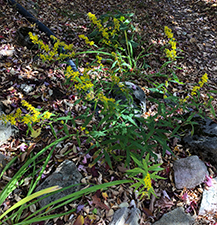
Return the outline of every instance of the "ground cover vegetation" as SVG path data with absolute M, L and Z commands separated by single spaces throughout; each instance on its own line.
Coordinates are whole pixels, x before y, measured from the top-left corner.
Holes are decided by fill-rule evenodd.
M 133 13 L 124 13 L 117 11 L 105 13 L 98 18 L 91 11 L 87 15 L 91 23 L 87 33 L 78 36 L 84 43 L 82 50 L 71 43 L 67 44 L 55 37 L 51 37 L 56 44 L 52 45 L 49 41 L 45 42 L 36 34 L 30 32 L 29 35 L 33 43 L 39 46 L 39 56 L 43 63 L 55 64 L 59 69 L 64 70 L 64 76 L 61 80 L 67 91 L 67 96 L 75 97 L 72 93 L 76 93 L 76 98 L 72 105 L 83 107 L 79 115 L 66 110 L 64 117 L 57 112 L 36 108 L 25 100 L 20 101 L 15 111 L 9 114 L 1 116 L 1 120 L 15 125 L 26 132 L 26 136 L 36 140 L 45 130 L 49 130 L 53 136 L 53 140 L 41 150 L 36 153 L 32 152 L 31 145 L 24 143 L 20 146 L 21 154 L 13 159 L 2 171 L 1 176 L 25 153 L 25 161 L 19 170 L 11 179 L 0 194 L 0 204 L 4 203 L 10 194 L 19 186 L 21 186 L 29 180 L 27 195 L 0 215 L 1 223 L 16 224 L 30 224 L 72 214 L 77 209 L 72 207 L 69 211 L 58 213 L 58 209 L 71 203 L 99 189 L 104 194 L 108 187 L 128 183 L 140 200 L 149 199 L 151 195 L 157 196 L 153 187 L 154 183 L 161 179 L 167 179 L 168 173 L 158 160 L 158 154 L 175 156 L 171 148 L 171 140 L 180 137 L 189 124 L 193 135 L 195 123 L 191 120 L 196 113 L 204 117 L 204 112 L 211 117 L 215 117 L 215 111 L 212 105 L 212 97 L 208 92 L 205 99 L 201 96 L 200 91 L 208 81 L 208 76 L 206 72 L 195 85 L 183 96 L 175 96 L 170 91 L 169 84 L 185 85 L 176 74 L 181 70 L 176 59 L 182 60 L 180 56 L 181 52 L 174 35 L 168 26 L 164 27 L 165 42 L 161 49 L 163 57 L 167 59 L 160 67 L 157 73 L 146 74 L 147 64 L 145 59 L 152 54 L 149 48 L 144 50 L 142 41 L 136 31 L 136 26 L 132 21 Z M 113 170 L 117 163 L 123 163 L 125 170 L 123 177 L 117 180 L 99 184 L 89 183 L 83 189 L 64 198 L 58 200 L 40 209 L 35 208 L 31 214 L 26 213 L 27 209 L 36 207 L 39 197 L 44 198 L 43 194 L 62 191 L 61 187 L 53 187 L 34 194 L 34 189 L 42 178 L 55 151 L 56 146 L 67 139 L 75 140 L 80 150 L 85 142 L 86 151 L 82 153 L 85 161 L 87 155 L 92 158 L 88 166 L 91 170 L 97 165 L 102 165 L 108 170 Z M 151 85 L 145 90 L 147 94 L 152 93 L 162 98 L 148 98 L 150 106 L 140 117 L 135 117 L 135 110 L 129 106 L 132 99 L 131 94 L 123 82 L 139 77 Z M 112 91 L 118 87 L 126 97 L 127 103 L 116 101 L 111 96 Z M 67 63 L 67 58 L 75 59 L 77 66 L 83 65 L 82 73 L 73 70 Z M 93 211 L 92 217 L 81 215 L 77 220 L 77 224 L 83 224 L 86 217 L 93 223 L 96 217 Z M 94 60 L 84 62 L 88 55 Z M 63 153 L 66 159 L 71 150 Z M 58 51 L 62 46 L 67 52 Z M 155 108 L 154 113 L 150 108 Z

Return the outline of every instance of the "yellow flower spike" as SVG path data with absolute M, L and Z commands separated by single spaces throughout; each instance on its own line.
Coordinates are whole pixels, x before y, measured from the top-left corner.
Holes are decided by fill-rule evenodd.
M 47 111 L 43 117 L 43 119 L 49 119 L 52 115 L 52 113 L 48 112 Z
M 37 35 L 33 35 L 30 31 L 28 34 L 29 34 L 30 38 L 34 44 L 37 44 L 38 42 L 38 36 Z
M 93 44 L 94 46 L 94 42 L 92 40 L 89 44 L 92 46 Z
M 150 174 L 148 172 L 146 176 L 144 179 L 145 185 L 147 189 L 148 192 L 152 187 Z
M 57 40 L 57 37 L 56 37 L 52 35 L 50 36 L 53 40 Z

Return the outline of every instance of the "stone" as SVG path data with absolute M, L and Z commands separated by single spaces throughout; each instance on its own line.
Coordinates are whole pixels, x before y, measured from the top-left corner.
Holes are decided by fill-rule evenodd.
M 195 133 L 194 131 L 193 137 L 190 133 L 183 138 L 183 144 L 184 144 L 186 148 L 190 148 L 190 151 L 194 154 L 199 155 L 202 159 L 203 161 L 211 163 L 216 169 L 217 167 L 217 123 L 216 123 L 212 120 L 208 118 L 201 118 L 200 116 L 196 115 L 195 115 L 193 119 L 193 121 L 199 123 L 194 127 Z
M 11 137 L 9 136 L 12 136 L 13 135 L 15 130 L 14 127 L 12 127 L 10 123 L 6 123 L 6 125 L 0 118 L 0 145 L 1 145 Z M 5 113 L 3 111 L 1 106 L 1 104 L 0 107 L 0 116 Z
M 35 89 L 33 87 L 32 85 L 25 84 L 21 84 L 20 88 L 26 93 L 24 94 L 28 94 Z
M 6 124 L 5 125 L 3 121 L 0 121 L 0 145 L 1 145 L 10 138 L 11 135 L 12 137 L 13 131 L 11 126 L 12 125 L 8 123 Z
M 185 187 L 188 188 L 195 188 L 195 187 L 203 182 L 204 182 L 206 175 L 208 175 L 208 171 L 206 165 L 200 160 L 198 156 L 194 155 L 196 156 L 188 156 L 190 157 L 180 159 L 175 161 L 174 164 L 173 168 L 174 170 L 174 175 L 175 185 L 177 189 L 181 189 Z
M 193 225 L 195 221 L 195 219 L 188 214 L 185 213 L 183 208 L 181 207 L 179 207 L 170 212 L 165 214 L 161 219 L 153 224 L 154 225 Z
M 146 97 L 145 93 L 139 86 L 134 84 L 131 82 L 125 82 L 125 85 L 131 90 L 133 97 L 134 100 L 136 104 L 140 106 L 144 113 L 145 111 L 146 113 Z
M 138 221 L 139 221 L 141 214 L 140 210 L 137 208 L 134 207 L 130 209 L 129 216 L 125 224 L 134 225 L 139 225 Z
M 69 160 L 66 160 L 60 164 L 57 168 L 54 173 L 49 176 L 45 181 L 36 188 L 36 192 L 46 188 L 58 185 L 58 186 L 63 188 L 66 187 L 71 186 L 69 185 L 79 184 L 82 177 L 76 166 L 73 162 Z M 75 186 L 66 190 L 59 192 L 48 197 L 40 201 L 39 202 L 40 206 L 43 207 L 52 202 L 56 200 L 66 196 L 80 190 L 80 186 Z
M 123 208 L 118 209 L 114 214 L 113 220 L 111 221 L 109 225 L 121 225 L 125 224 L 132 225 L 139 225 L 139 221 L 141 213 L 139 209 L 135 207 L 130 208 L 126 207 L 121 207 Z
M 207 189 L 206 188 L 203 192 L 203 195 L 200 208 L 199 210 L 199 214 L 197 215 L 205 215 L 209 213 L 213 213 L 217 212 L 217 178 L 214 178 L 213 181 L 213 185 Z
M 111 94 L 111 97 L 115 99 L 116 101 L 120 100 L 120 104 L 125 104 L 130 106 L 131 108 L 138 109 L 140 108 L 139 112 L 136 110 L 135 109 L 136 114 L 140 113 L 141 114 L 145 112 L 146 112 L 146 96 L 144 91 L 137 85 L 131 82 L 123 82 L 125 83 L 120 82 L 120 84 L 124 84 L 124 89 L 125 87 L 132 98 L 133 99 L 127 99 L 127 97 L 118 85 L 115 86 Z M 140 115 L 136 115 L 138 116 Z

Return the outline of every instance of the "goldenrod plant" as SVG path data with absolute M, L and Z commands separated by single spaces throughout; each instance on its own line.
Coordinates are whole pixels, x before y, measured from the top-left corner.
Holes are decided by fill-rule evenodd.
M 134 41 L 132 33 L 127 32 L 134 29 L 129 17 L 133 16 L 119 13 L 115 14 L 107 13 L 99 19 L 92 13 L 87 13 L 92 24 L 90 30 L 95 29 L 88 35 L 80 34 L 79 36 L 85 43 L 88 49 L 78 53 L 72 44 L 68 45 L 53 36 L 55 43 L 53 47 L 39 39 L 37 35 L 29 34 L 33 43 L 39 45 L 41 52 L 39 56 L 45 62 L 55 62 L 62 63 L 67 58 L 77 57 L 81 54 L 95 54 L 95 60 L 87 65 L 82 74 L 77 71 L 73 71 L 71 66 L 67 66 L 64 72 L 66 83 L 77 91 L 78 99 L 75 103 L 81 102 L 86 107 L 86 111 L 75 118 L 69 114 L 63 117 L 47 112 L 43 113 L 25 101 L 21 102 L 22 106 L 27 108 L 29 113 L 24 115 L 20 108 L 13 114 L 0 117 L 5 122 L 9 121 L 13 124 L 20 123 L 26 123 L 33 135 L 37 135 L 41 131 L 33 131 L 32 126 L 37 123 L 39 127 L 45 123 L 49 125 L 56 140 L 35 155 L 31 155 L 25 163 L 0 194 L 0 205 L 11 192 L 25 179 L 26 173 L 31 168 L 33 169 L 31 186 L 26 198 L 21 203 L 34 197 L 33 192 L 57 144 L 62 141 L 74 136 L 79 146 L 81 137 L 85 137 L 90 145 L 88 151 L 95 150 L 93 165 L 99 162 L 108 164 L 112 168 L 116 162 L 124 162 L 128 170 L 127 173 L 132 180 L 123 180 L 90 187 L 60 199 L 37 211 L 23 221 L 20 220 L 23 208 L 30 206 L 25 204 L 19 208 L 18 215 L 4 213 L 5 217 L 3 221 L 9 220 L 12 224 L 29 224 L 65 215 L 73 211 L 55 215 L 45 215 L 52 210 L 69 203 L 80 197 L 84 194 L 88 194 L 96 190 L 123 183 L 133 183 L 132 187 L 140 194 L 140 198 L 145 198 L 155 194 L 152 180 L 164 179 L 156 173 L 163 170 L 160 164 L 151 162 L 150 157 L 157 161 L 156 150 L 161 150 L 163 157 L 167 150 L 174 154 L 168 145 L 170 138 L 178 136 L 182 124 L 191 122 L 192 116 L 187 120 L 178 111 L 188 111 L 192 104 L 202 113 L 198 108 L 201 104 L 196 105 L 200 97 L 200 91 L 208 79 L 207 73 L 204 75 L 198 85 L 193 88 L 190 94 L 182 100 L 174 96 L 168 96 L 168 89 L 170 82 L 182 84 L 179 80 L 174 70 L 177 66 L 178 51 L 177 44 L 171 29 L 166 26 L 164 32 L 172 49 L 166 48 L 164 52 L 169 60 L 160 67 L 159 76 L 166 78 L 163 83 L 159 83 L 150 76 L 143 77 L 153 85 L 155 90 L 163 93 L 164 97 L 174 102 L 175 106 L 171 107 L 158 98 L 154 100 L 158 108 L 156 113 L 152 115 L 146 114 L 136 118 L 134 110 L 129 106 L 130 93 L 121 81 L 130 80 L 130 75 L 133 69 L 146 70 L 143 66 L 138 69 L 138 61 L 148 56 L 147 52 L 143 55 L 144 49 L 139 53 L 135 51 L 139 44 Z M 110 96 L 112 90 L 118 86 L 129 101 L 121 104 Z M 58 139 L 52 124 L 53 122 L 62 124 L 66 136 Z M 36 174 L 35 167 L 40 157 L 44 152 L 48 154 L 38 177 Z M 70 120 L 76 129 L 73 134 L 68 131 L 67 124 Z M 100 120 L 89 126 L 97 112 Z M 78 129 L 75 120 L 84 121 Z M 160 74 L 166 67 L 170 74 Z M 63 53 L 57 50 L 61 47 L 68 51 Z M 103 76 L 93 76 L 92 71 L 99 73 Z M 211 107 L 211 97 L 206 105 Z M 90 105 L 90 101 L 94 103 L 94 109 Z M 32 205 L 40 200 L 35 200 Z
M 142 161 L 138 160 L 136 156 L 132 153 L 131 152 L 131 156 L 134 162 L 137 164 L 138 168 L 135 168 L 127 171 L 127 174 L 134 179 L 139 181 L 130 186 L 133 187 L 134 187 L 141 199 L 145 196 L 148 196 L 148 199 L 152 194 L 156 197 L 157 197 L 155 192 L 152 186 L 152 180 L 156 181 L 158 179 L 166 179 L 162 177 L 157 175 L 158 172 L 164 170 L 163 168 L 160 168 L 161 164 L 156 164 L 152 166 L 150 165 L 152 164 L 149 159 L 150 155 L 148 153 L 147 155 Z M 141 173 L 142 178 L 138 178 L 137 176 L 140 175 Z M 141 188 L 139 187 L 142 186 Z
M 176 42 L 174 37 L 173 39 L 173 34 L 171 29 L 166 26 L 164 28 L 165 35 L 171 40 L 169 40 L 169 44 L 171 45 L 172 50 L 167 49 L 167 48 L 165 49 L 166 55 L 169 59 L 174 60 L 176 60 L 177 55 L 176 50 Z
M 26 101 L 24 100 L 21 101 L 22 106 L 27 108 L 28 111 L 29 112 L 24 115 L 19 107 L 16 111 L 17 112 L 8 115 L 2 114 L 0 117 L 0 118 L 5 124 L 9 121 L 12 125 L 16 125 L 18 123 L 22 123 L 27 125 L 28 126 L 27 135 L 30 130 L 32 136 L 35 137 L 36 133 L 40 134 L 40 127 L 36 132 L 33 128 L 33 125 L 37 123 L 42 123 L 50 119 L 50 118 L 55 115 L 47 111 L 43 113 L 41 113 L 41 112 Z

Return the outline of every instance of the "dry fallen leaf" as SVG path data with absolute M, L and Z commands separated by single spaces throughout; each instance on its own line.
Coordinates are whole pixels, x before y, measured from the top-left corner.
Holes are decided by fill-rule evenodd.
M 37 138 L 41 133 L 41 128 L 36 129 L 38 130 L 34 130 L 34 128 L 31 132 L 31 135 L 29 135 L 33 138 Z
M 103 192 L 102 195 L 105 200 L 107 200 L 108 196 L 106 192 Z
M 76 220 L 73 225 L 83 225 L 84 223 L 84 217 L 80 215 L 79 215 L 77 219 Z
M 105 205 L 105 204 L 101 202 L 101 199 L 96 196 L 96 193 L 93 197 L 92 195 L 92 201 L 93 199 L 92 203 L 95 204 L 96 207 L 99 207 L 104 209 L 109 210 L 109 207 Z

